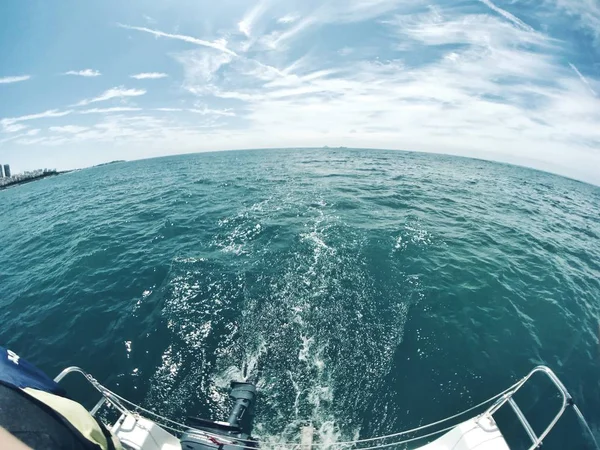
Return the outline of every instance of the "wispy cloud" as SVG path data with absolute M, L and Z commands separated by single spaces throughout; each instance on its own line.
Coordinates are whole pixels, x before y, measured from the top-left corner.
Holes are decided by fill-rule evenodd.
M 0 124 L 4 130 L 9 129 L 12 125 L 17 124 L 21 122 L 49 118 L 56 118 L 65 116 L 70 114 L 74 111 L 68 110 L 62 111 L 54 109 L 55 110 L 48 110 L 44 112 L 16 117 L 0 119 Z
M 591 179 L 595 175 L 587 168 L 600 163 L 600 155 L 589 152 L 590 146 L 600 145 L 600 110 L 595 100 L 582 90 L 580 72 L 566 68 L 557 56 L 560 43 L 526 25 L 514 16 L 490 9 L 497 14 L 466 14 L 458 9 L 448 8 L 397 16 L 385 22 L 390 33 L 389 44 L 401 43 L 404 47 L 427 57 L 427 62 L 416 63 L 399 58 L 384 61 L 349 58 L 333 69 L 324 68 L 322 61 L 302 58 L 276 77 L 252 63 L 238 59 L 228 64 L 201 64 L 207 76 L 197 76 L 190 90 L 203 96 L 212 95 L 239 104 L 239 117 L 250 125 L 244 132 L 246 141 L 255 146 L 276 146 L 283 141 L 308 146 L 324 144 L 416 149 L 480 156 L 511 162 L 523 163 Z M 184 68 L 194 81 L 189 60 Z M 272 130 L 268 137 L 259 135 L 258 130 Z
M 27 125 L 26 125 L 19 123 L 12 123 L 14 124 L 8 123 L 2 123 L 3 127 L 3 131 L 6 133 L 15 133 L 23 130 L 27 128 Z
M 200 108 L 194 108 L 187 110 L 192 113 L 199 114 L 204 116 L 208 115 L 223 116 L 227 116 L 232 117 L 236 115 L 232 110 L 228 109 L 223 109 L 221 110 L 217 109 L 213 109 L 206 107 Z
M 83 143 L 90 145 L 101 143 L 108 143 L 126 148 L 130 157 L 147 157 L 153 154 L 160 155 L 166 141 L 183 151 L 191 149 L 193 142 L 207 137 L 207 130 L 215 129 L 219 127 L 210 116 L 200 119 L 196 118 L 192 124 L 183 124 L 177 119 L 166 117 L 154 117 L 150 115 L 101 115 L 101 120 L 93 125 L 84 127 L 76 125 L 70 125 L 49 128 L 50 134 L 39 138 L 35 142 L 23 135 L 18 135 L 14 137 L 22 145 L 41 145 L 53 147 L 79 146 Z
M 17 140 L 27 135 L 23 134 L 16 134 L 5 138 L 0 139 L 0 144 L 2 144 L 13 141 Z
M 316 27 L 337 23 L 348 23 L 365 22 L 380 17 L 385 14 L 395 11 L 401 8 L 405 9 L 415 5 L 428 4 L 419 0 L 331 0 L 327 1 L 308 1 L 295 4 L 298 9 L 293 16 L 289 15 L 283 16 L 286 20 L 280 23 L 292 23 L 290 27 L 282 31 L 276 31 L 264 37 L 264 42 L 267 47 L 278 49 L 299 36 Z M 287 22 L 292 16 L 294 20 Z
M 467 14 L 459 15 L 451 14 L 447 17 L 435 9 L 423 14 L 398 15 L 383 22 L 392 26 L 395 34 L 404 38 L 408 37 L 415 42 L 429 46 L 450 45 L 467 45 L 491 49 L 508 50 L 516 46 L 536 46 L 548 49 L 554 47 L 554 41 L 532 29 L 526 29 L 500 20 L 494 16 L 478 14 Z M 402 44 L 404 50 L 414 49 L 406 46 L 410 43 L 403 39 Z M 528 51 L 523 49 L 524 54 Z
M 594 96 L 598 95 L 597 94 L 595 90 L 592 87 L 589 82 L 582 74 L 573 63 L 569 63 L 569 65 L 574 72 L 576 73 L 579 78 Z
M 580 28 L 593 37 L 597 46 L 600 46 L 600 3 L 595 0 L 547 0 L 559 9 L 561 13 L 565 13 L 576 20 Z
M 283 24 L 287 24 L 295 22 L 298 18 L 296 15 L 288 14 L 286 15 L 281 17 L 276 21 L 279 23 Z
M 45 128 L 35 136 L 29 136 L 26 122 L 3 119 L 0 128 L 11 141 L 72 148 L 78 153 L 82 143 L 106 152 L 121 144 L 130 157 L 164 153 L 167 147 L 179 151 L 230 148 L 339 145 L 361 147 L 398 148 L 459 154 L 531 165 L 600 183 L 596 168 L 600 166 L 600 105 L 589 92 L 600 92 L 600 83 L 589 54 L 577 53 L 577 44 L 591 51 L 594 43 L 580 33 L 579 26 L 600 40 L 600 7 L 595 0 L 544 0 L 534 9 L 531 2 L 476 0 L 464 2 L 417 0 L 306 0 L 291 3 L 272 0 L 256 0 L 234 17 L 230 8 L 217 8 L 196 24 L 199 31 L 162 30 L 139 17 L 145 27 L 119 25 L 125 29 L 169 40 L 170 54 L 183 68 L 183 80 L 160 65 L 141 66 L 170 73 L 174 84 L 180 82 L 184 92 L 162 92 L 164 103 L 159 103 L 163 83 L 158 83 L 150 105 L 126 100 L 147 92 L 120 86 L 78 103 L 74 114 L 55 127 Z M 137 80 L 162 78 L 163 72 L 135 73 L 130 69 L 126 74 Z M 571 21 L 564 31 L 551 36 L 566 16 Z M 342 32 L 344 39 L 326 38 Z M 569 59 L 578 65 L 564 65 Z
M 15 141 L 20 145 L 24 145 L 25 146 L 32 145 L 36 145 L 44 143 L 47 140 L 43 137 L 30 137 L 26 134 L 25 136 Z
M 157 20 L 156 20 L 150 16 L 144 14 L 143 16 L 142 16 L 147 23 L 151 25 L 153 25 L 157 23 Z
M 161 37 L 179 40 L 201 46 L 212 48 L 231 55 L 234 56 L 238 56 L 235 52 L 227 48 L 226 44 L 223 40 L 209 41 L 200 39 L 190 36 L 185 35 L 168 33 L 144 27 L 140 27 L 121 24 L 118 24 L 121 28 L 143 32 L 151 34 L 157 37 Z
M 143 109 L 135 107 L 113 107 L 109 108 L 93 108 L 79 111 L 79 114 L 101 114 L 112 113 L 133 112 L 140 111 Z
M 210 89 L 210 86 L 216 82 L 218 78 L 218 72 L 233 60 L 233 56 L 229 54 L 223 53 L 208 52 L 200 50 L 190 50 L 174 55 L 175 59 L 184 66 L 184 88 L 197 95 Z
M 29 75 L 24 75 L 20 76 L 14 76 L 0 77 L 0 84 L 8 84 L 20 82 L 25 81 L 30 79 L 32 77 Z
M 63 126 L 53 126 L 48 128 L 49 132 L 60 133 L 74 134 L 79 133 L 85 131 L 89 129 L 88 127 L 79 126 L 75 125 L 67 125 Z
M 91 69 L 83 69 L 85 70 L 74 71 L 76 70 L 71 70 L 64 73 L 64 75 L 69 75 L 85 77 L 96 77 L 101 76 L 101 72 L 97 70 Z
M 168 74 L 164 73 L 154 72 L 150 72 L 146 73 L 141 73 L 129 76 L 132 78 L 140 80 L 145 79 L 159 79 L 168 77 Z
M 238 30 L 247 37 L 251 37 L 252 29 L 253 25 L 258 18 L 264 13 L 267 7 L 268 0 L 259 0 L 257 4 L 251 9 L 247 12 L 243 18 L 238 24 Z
M 122 86 L 120 87 L 115 87 L 107 90 L 99 96 L 92 98 L 83 100 L 72 106 L 85 106 L 94 103 L 105 101 L 116 98 L 135 97 L 145 95 L 147 91 L 143 89 L 127 89 Z
M 501 15 L 518 27 L 526 31 L 534 31 L 533 28 L 509 12 L 497 6 L 489 0 L 478 0 L 484 4 L 497 13 Z
M 290 40 L 297 35 L 318 23 L 320 18 L 317 16 L 308 16 L 296 22 L 291 28 L 282 32 L 275 32 L 270 35 L 264 37 L 263 41 L 266 46 L 274 49 L 280 46 L 284 42 Z

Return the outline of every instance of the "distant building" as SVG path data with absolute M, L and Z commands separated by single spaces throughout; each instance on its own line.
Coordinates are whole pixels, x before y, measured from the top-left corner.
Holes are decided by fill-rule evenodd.
M 4 175 L 7 177 L 11 177 L 10 165 L 6 164 L 4 166 Z
M 0 163 L 0 178 L 4 178 L 4 174 L 3 167 Z

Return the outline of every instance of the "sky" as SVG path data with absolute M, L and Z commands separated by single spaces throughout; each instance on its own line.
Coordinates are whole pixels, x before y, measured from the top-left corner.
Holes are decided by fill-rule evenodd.
M 90 1 L 3 0 L 0 15 L 0 162 L 11 164 L 14 173 L 43 167 L 65 169 L 84 167 L 117 159 L 134 159 L 181 153 L 233 149 L 337 146 L 410 150 L 461 155 L 525 165 L 600 185 L 600 0 L 210 0 L 116 0 Z

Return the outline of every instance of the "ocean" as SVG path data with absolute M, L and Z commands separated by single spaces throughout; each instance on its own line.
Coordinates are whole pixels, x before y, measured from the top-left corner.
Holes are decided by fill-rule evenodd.
M 0 192 L 0 342 L 53 376 L 66 366 L 79 365 L 117 393 L 171 417 L 199 416 L 226 420 L 228 382 L 252 371 L 260 374 L 255 434 L 266 441 L 296 441 L 300 427 L 312 423 L 320 443 L 393 433 L 452 415 L 501 391 L 541 363 L 550 366 L 563 381 L 595 431 L 600 427 L 600 353 L 599 338 L 600 280 L 600 188 L 531 169 L 471 159 L 408 152 L 340 149 L 209 152 L 205 153 L 112 164 L 53 177 Z M 568 410 L 562 423 L 550 435 L 545 448 L 590 448 L 574 415 Z M 538 391 L 521 406 L 533 421 L 544 416 L 555 396 L 547 389 Z M 93 403 L 93 394 L 75 386 L 75 392 Z

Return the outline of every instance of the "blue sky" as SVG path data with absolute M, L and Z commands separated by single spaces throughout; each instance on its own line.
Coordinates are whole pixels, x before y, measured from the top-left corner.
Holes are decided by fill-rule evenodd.
M 337 146 L 416 150 L 478 157 L 530 166 L 600 184 L 600 3 L 596 0 L 442 0 L 300 0 L 216 1 L 194 0 L 86 1 L 4 0 L 0 16 L 0 159 L 18 171 L 43 167 L 76 168 L 116 159 L 131 159 L 188 152 L 243 148 Z

